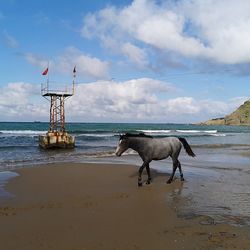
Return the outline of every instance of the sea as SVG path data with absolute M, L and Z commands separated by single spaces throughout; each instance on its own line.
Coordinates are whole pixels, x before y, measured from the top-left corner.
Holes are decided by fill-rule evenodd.
M 8 180 L 16 176 L 15 170 L 24 167 L 35 167 L 41 164 L 67 162 L 83 163 L 87 162 L 116 163 L 141 165 L 141 158 L 132 150 L 127 151 L 122 157 L 116 157 L 114 153 L 119 140 L 119 135 L 126 133 L 144 133 L 159 138 L 173 136 L 186 138 L 197 156 L 191 159 L 183 149 L 180 158 L 184 175 L 186 180 L 180 190 L 165 196 L 167 200 L 179 201 L 183 205 L 179 206 L 178 212 L 180 216 L 189 217 L 200 215 L 209 215 L 210 223 L 228 222 L 239 225 L 250 225 L 250 126 L 211 126 L 188 124 L 122 123 L 67 123 L 66 131 L 75 137 L 76 145 L 75 149 L 62 149 L 44 150 L 38 146 L 38 136 L 46 134 L 49 124 L 45 122 L 0 122 L 0 199 L 9 195 L 4 187 Z M 156 161 L 150 164 L 158 173 L 170 174 L 172 169 L 171 159 Z

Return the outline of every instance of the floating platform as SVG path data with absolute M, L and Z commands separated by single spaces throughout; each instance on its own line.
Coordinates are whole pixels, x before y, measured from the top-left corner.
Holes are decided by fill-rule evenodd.
M 59 148 L 67 149 L 71 149 L 75 147 L 75 137 L 70 135 L 66 132 L 47 132 L 47 134 L 45 135 L 40 135 L 39 138 L 39 146 L 44 149 Z

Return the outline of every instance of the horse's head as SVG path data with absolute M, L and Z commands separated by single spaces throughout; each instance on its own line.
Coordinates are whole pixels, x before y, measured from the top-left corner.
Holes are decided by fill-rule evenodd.
M 120 135 L 119 143 L 117 147 L 115 152 L 116 156 L 120 156 L 129 148 L 129 144 L 128 140 L 129 140 L 127 136 L 125 135 Z

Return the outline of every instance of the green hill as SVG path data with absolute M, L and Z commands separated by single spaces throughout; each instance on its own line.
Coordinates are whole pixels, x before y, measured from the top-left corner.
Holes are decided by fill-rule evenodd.
M 205 122 L 199 123 L 202 125 L 250 125 L 250 100 L 247 101 L 239 107 L 239 108 L 229 115 L 225 116 L 224 118 L 218 118 L 209 120 Z

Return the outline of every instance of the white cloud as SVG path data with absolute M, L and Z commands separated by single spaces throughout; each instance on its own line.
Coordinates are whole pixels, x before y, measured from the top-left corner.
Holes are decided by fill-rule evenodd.
M 150 110 L 151 106 L 157 105 L 158 99 L 157 94 L 173 90 L 172 85 L 157 80 L 146 78 L 141 78 L 123 82 L 107 81 L 96 82 L 87 84 L 79 84 L 77 87 L 75 96 L 70 99 L 69 102 L 70 114 L 75 117 L 83 117 L 88 120 L 95 119 L 102 119 L 106 121 L 135 121 L 149 115 L 148 111 Z
M 168 95 L 175 90 L 171 84 L 153 79 L 145 78 L 122 82 L 108 81 L 96 82 L 85 84 L 79 84 L 76 89 L 76 94 L 68 101 L 67 108 L 70 115 L 71 119 L 79 121 L 106 121 L 151 122 L 188 122 L 199 121 L 229 114 L 247 99 L 247 97 L 241 97 L 223 102 L 214 100 L 197 100 L 191 97 L 187 97 L 167 98 Z M 164 94 L 165 99 L 161 98 Z
M 200 100 L 189 97 L 182 97 L 172 98 L 168 97 L 171 93 L 175 92 L 175 88 L 169 83 L 149 78 L 142 78 L 122 82 L 108 81 L 100 81 L 83 84 L 77 84 L 74 96 L 65 102 L 67 121 L 95 122 L 189 122 L 202 121 L 208 119 L 225 116 L 233 111 L 243 103 L 249 97 L 237 97 L 224 102 L 215 100 Z M 45 101 L 40 95 L 40 86 L 21 82 L 10 83 L 0 89 L 1 92 L 5 93 L 0 100 L 1 121 L 12 120 L 29 121 L 40 120 L 47 121 L 49 118 L 49 102 Z
M 16 82 L 18 83 L 10 83 L 6 86 L 1 88 L 1 92 L 5 94 L 0 98 L 0 105 L 5 106 L 27 105 L 27 98 L 34 90 L 34 86 L 33 86 L 30 84 L 25 83 L 21 82 Z
M 145 0 L 134 0 L 131 4 L 122 8 L 118 8 L 110 6 L 95 13 L 89 14 L 85 17 L 82 32 L 82 36 L 90 38 L 99 38 L 106 47 L 108 41 L 114 44 L 124 44 L 128 43 L 133 46 L 135 42 L 140 44 L 141 49 L 145 52 L 144 47 L 149 46 L 160 50 L 160 53 L 173 52 L 189 58 L 204 58 L 218 63 L 229 64 L 237 64 L 250 62 L 250 48 L 248 42 L 250 39 L 250 34 L 249 30 L 250 24 L 250 2 L 246 0 L 223 0 L 219 1 L 215 0 L 183 0 L 173 3 Z M 121 49 L 121 52 L 128 56 L 125 51 Z M 147 56 L 143 54 L 143 60 Z
M 85 54 L 78 49 L 74 47 L 67 47 L 62 54 L 58 56 L 53 60 L 49 60 L 50 66 L 50 70 L 68 75 L 72 73 L 74 66 L 76 66 L 77 74 L 79 76 L 88 77 L 98 79 L 108 78 L 109 64 L 108 62 L 99 59 Z M 30 53 L 26 53 L 25 56 L 26 60 L 33 65 L 38 66 L 42 71 L 48 66 L 48 61 L 41 57 L 37 55 Z
M 97 79 L 108 78 L 109 63 L 105 61 L 103 61 L 95 57 L 92 57 L 88 55 L 86 55 L 79 50 L 73 47 L 68 47 L 62 55 L 57 58 L 55 64 L 55 68 L 59 71 L 64 71 L 64 73 L 71 72 L 72 72 L 72 66 L 76 65 L 78 74 L 93 77 Z
M 25 59 L 31 64 L 35 66 L 37 66 L 42 70 L 43 70 L 47 67 L 48 63 L 49 62 L 42 57 L 31 53 L 27 53 L 25 54 L 24 55 Z
M 249 29 L 250 21 L 249 13 L 250 9 L 250 2 L 245 0 L 236 1 L 232 0 L 226 0 L 218 1 L 214 0 L 204 1 L 199 0 L 193 1 L 183 1 L 182 9 L 186 18 L 187 19 L 191 19 L 192 24 L 198 28 L 200 32 L 197 33 L 203 41 L 207 44 L 207 48 L 201 55 L 215 60 L 222 63 L 230 64 L 245 63 L 250 61 L 250 50 L 248 44 L 250 37 Z
M 77 88 L 76 94 L 80 102 L 87 102 L 91 105 L 97 103 L 102 105 L 106 103 L 112 105 L 119 107 L 123 103 L 130 105 L 137 105 L 148 103 L 155 103 L 157 98 L 155 94 L 164 91 L 169 91 L 173 87 L 160 81 L 148 78 L 142 78 L 140 79 L 136 79 L 123 82 L 107 81 L 102 81 L 86 84 L 79 84 Z M 122 109 L 119 109 L 118 112 L 122 112 Z M 84 94 L 85 98 L 82 97 Z
M 169 113 L 182 114 L 197 114 L 201 109 L 201 108 L 195 100 L 191 97 L 180 97 L 172 99 L 171 99 L 165 102 L 165 105 L 164 105 Z
M 128 57 L 130 61 L 134 63 L 141 68 L 142 68 L 146 67 L 148 63 L 146 57 L 147 57 L 145 51 L 142 49 L 132 44 L 127 42 L 128 43 L 123 44 L 121 50 L 124 55 Z
M 13 83 L 10 83 L 5 86 L 0 88 L 0 91 L 5 94 L 0 98 L 0 103 L 1 121 L 7 121 L 11 120 L 16 121 L 31 121 L 36 119 L 37 117 L 48 116 L 47 112 L 45 110 L 45 105 L 39 105 L 32 100 L 35 95 L 40 95 L 40 86 L 22 82 L 17 82 Z

